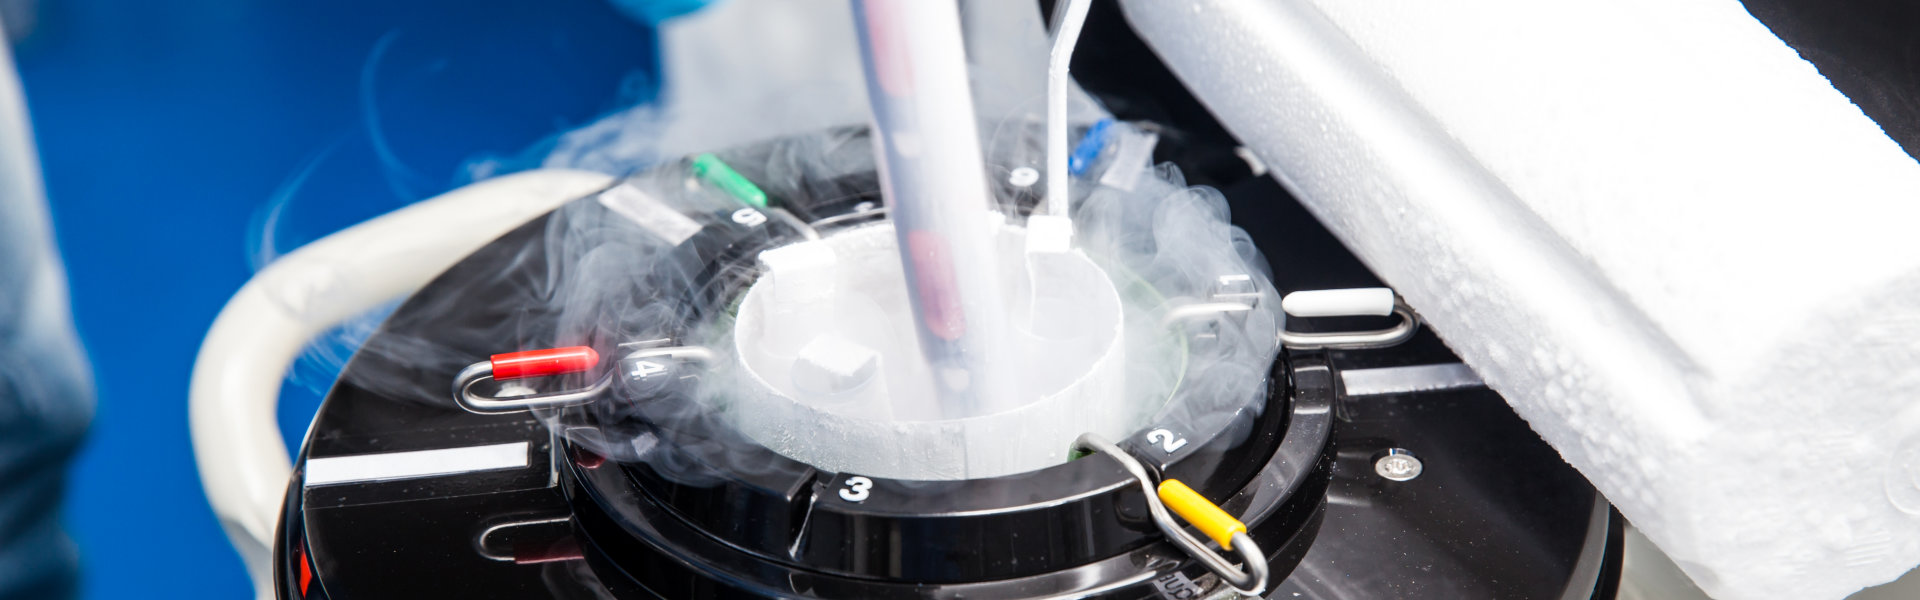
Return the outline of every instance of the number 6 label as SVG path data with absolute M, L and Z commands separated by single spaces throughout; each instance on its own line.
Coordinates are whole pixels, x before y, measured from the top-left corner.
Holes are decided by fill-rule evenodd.
M 758 226 L 767 222 L 768 218 L 765 214 L 750 208 L 743 208 L 732 213 L 731 218 L 735 223 L 750 227 Z
M 861 476 L 847 478 L 844 483 L 846 487 L 839 491 L 840 498 L 850 502 L 862 502 L 870 495 L 869 491 L 873 484 L 871 479 Z

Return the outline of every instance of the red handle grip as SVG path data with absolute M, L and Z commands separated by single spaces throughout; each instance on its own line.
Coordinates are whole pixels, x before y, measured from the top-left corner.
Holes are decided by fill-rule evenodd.
M 587 371 L 598 365 L 600 356 L 591 347 L 577 346 L 563 348 L 536 350 L 499 354 L 490 357 L 493 379 L 500 381 L 565 374 Z

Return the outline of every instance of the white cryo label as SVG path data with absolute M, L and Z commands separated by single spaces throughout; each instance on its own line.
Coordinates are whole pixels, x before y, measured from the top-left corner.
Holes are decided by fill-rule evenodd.
M 304 487 L 436 477 L 486 471 L 525 468 L 530 465 L 528 441 L 482 446 L 309 458 L 303 482 Z
M 839 491 L 840 497 L 850 502 L 862 502 L 870 495 L 869 491 L 873 484 L 871 479 L 861 476 L 855 476 L 847 479 L 844 483 L 846 487 Z
M 1151 444 L 1158 444 L 1167 454 L 1172 454 L 1187 444 L 1187 440 L 1179 437 L 1168 429 L 1156 429 L 1149 432 L 1146 437 Z
M 655 235 L 670 246 L 677 246 L 701 231 L 703 226 L 643 191 L 631 185 L 621 185 L 601 193 L 597 198 L 600 203 L 613 211 L 626 217 Z

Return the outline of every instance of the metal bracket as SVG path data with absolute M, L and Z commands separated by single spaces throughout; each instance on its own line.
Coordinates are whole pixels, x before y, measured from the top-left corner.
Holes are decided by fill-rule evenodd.
M 1419 329 L 1420 318 L 1410 307 L 1396 297 L 1391 313 L 1400 317 L 1400 323 L 1388 328 L 1368 331 L 1347 332 L 1311 333 L 1298 332 L 1282 329 L 1279 334 L 1280 343 L 1286 348 L 1299 350 L 1332 349 L 1348 350 L 1382 348 L 1401 344 L 1411 339 Z
M 561 517 L 537 518 L 497 523 L 483 529 L 474 539 L 473 546 L 476 553 L 489 560 L 523 564 L 577 559 L 581 557 L 576 548 L 571 552 L 553 556 L 536 557 L 531 560 L 511 552 L 503 553 L 494 550 L 491 546 L 490 537 L 501 531 L 516 528 L 566 523 L 572 520 L 572 516 L 559 516 Z

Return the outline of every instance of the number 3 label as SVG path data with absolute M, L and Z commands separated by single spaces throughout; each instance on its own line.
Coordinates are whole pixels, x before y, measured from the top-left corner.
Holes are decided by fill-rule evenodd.
M 869 491 L 873 484 L 871 479 L 861 476 L 847 478 L 844 483 L 846 487 L 838 492 L 841 498 L 850 502 L 862 502 L 870 495 Z
M 1150 431 L 1147 435 L 1148 443 L 1159 444 L 1166 453 L 1171 454 L 1183 447 L 1187 444 L 1187 440 L 1178 437 L 1168 429 L 1157 429 Z

